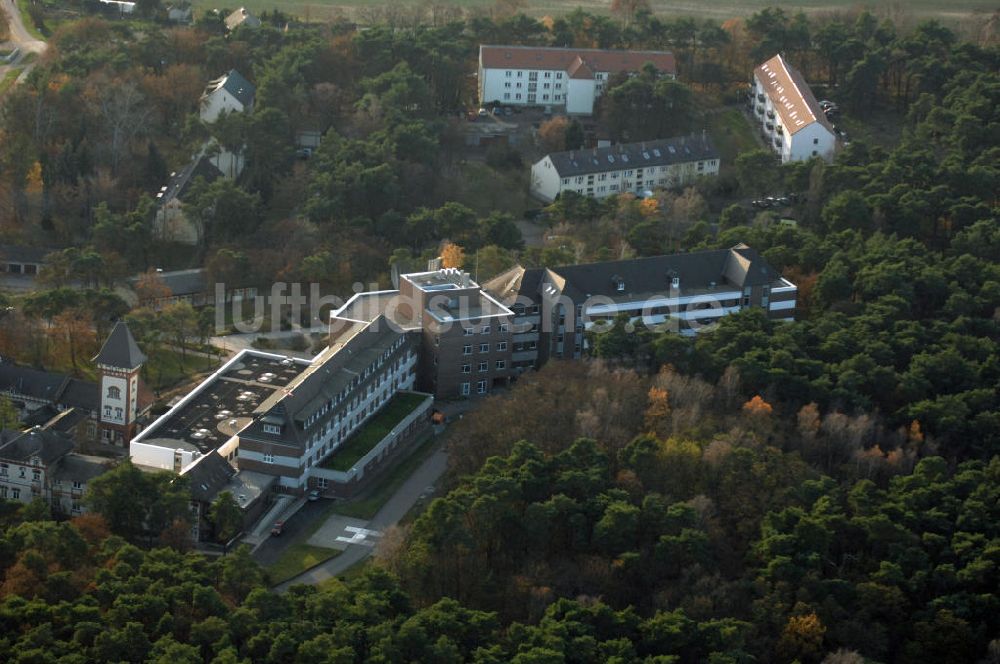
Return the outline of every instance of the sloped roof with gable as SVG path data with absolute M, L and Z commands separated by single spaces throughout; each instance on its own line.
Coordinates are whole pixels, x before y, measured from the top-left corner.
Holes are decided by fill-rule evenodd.
M 70 377 L 60 373 L 49 372 L 21 366 L 8 362 L 0 361 L 0 391 L 16 394 L 57 405 L 80 408 L 88 412 L 95 412 L 99 406 L 98 384 Z
M 29 462 L 33 458 L 37 457 L 41 463 L 47 466 L 69 453 L 73 448 L 73 441 L 61 435 L 35 427 L 27 432 L 20 432 L 4 430 L 0 438 L 0 458 L 18 462 Z
M 198 177 L 204 178 L 206 182 L 210 183 L 223 176 L 222 172 L 215 166 L 207 156 L 202 155 L 195 158 L 190 162 L 179 172 L 173 173 L 169 182 L 157 195 L 157 201 L 162 204 L 174 199 L 182 200 Z
M 668 293 L 673 277 L 679 277 L 682 291 L 689 292 L 708 291 L 714 288 L 742 288 L 771 284 L 780 280 L 780 275 L 755 250 L 742 243 L 731 248 L 624 260 L 546 268 L 524 268 L 517 266 L 487 282 L 484 287 L 510 305 L 519 294 L 536 302 L 565 295 L 575 302 L 581 303 L 591 296 L 602 296 L 617 300 L 629 300 L 642 296 Z M 619 283 L 623 284 L 623 290 L 618 289 Z
M 213 501 L 219 492 L 229 485 L 231 479 L 237 472 L 218 452 L 213 450 L 183 471 L 183 476 L 188 478 L 191 495 L 196 500 L 207 503 Z
M 809 87 L 799 71 L 786 62 L 779 53 L 754 69 L 755 74 L 760 81 L 782 123 L 783 128 L 791 135 L 814 123 L 819 123 L 832 133 L 833 128 Z
M 624 72 L 638 72 L 648 62 L 662 72 L 673 75 L 677 72 L 673 53 L 662 51 L 641 51 L 512 46 L 480 45 L 480 60 L 484 68 L 501 69 L 520 69 L 561 70 L 569 72 L 572 67 L 579 73 L 581 65 L 590 70 L 592 74 L 597 72 L 613 74 Z
M 254 85 L 235 69 L 231 69 L 228 73 L 221 77 L 210 81 L 205 90 L 203 98 L 209 96 L 222 89 L 223 89 L 231 95 L 245 107 L 251 105 L 254 99 L 256 89 Z
M 146 361 L 146 357 L 139 348 L 125 321 L 118 321 L 98 354 L 93 360 L 95 364 L 130 370 L 139 367 Z
M 678 137 L 635 143 L 621 144 L 587 150 L 579 150 L 550 153 L 548 156 L 558 174 L 563 178 L 578 175 L 673 164 L 719 158 L 719 154 L 707 135 Z

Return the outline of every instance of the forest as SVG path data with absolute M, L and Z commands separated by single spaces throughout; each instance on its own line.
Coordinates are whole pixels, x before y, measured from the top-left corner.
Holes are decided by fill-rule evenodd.
M 385 278 L 391 262 L 426 259 L 446 240 L 497 272 L 515 262 L 542 265 L 724 247 L 746 241 L 800 288 L 796 323 L 776 323 L 748 310 L 691 339 L 619 322 L 591 340 L 591 360 L 551 363 L 464 417 L 450 432 L 447 490 L 409 523 L 386 533 L 371 566 L 349 578 L 277 595 L 243 548 L 213 561 L 185 549 L 186 514 L 174 484 L 121 471 L 88 499 L 93 513 L 57 524 L 37 506 L 2 505 L 0 641 L 15 662 L 373 662 L 924 663 L 1000 663 L 1000 223 L 1000 53 L 996 41 L 971 42 L 934 21 L 905 27 L 862 11 L 807 17 L 769 8 L 744 21 L 700 22 L 639 12 L 627 23 L 580 11 L 546 22 L 519 15 L 366 28 L 345 24 L 279 29 L 287 17 L 267 17 L 263 29 L 226 35 L 210 18 L 183 29 L 89 18 L 57 27 L 37 71 L 5 99 L 0 123 L 0 200 L 14 215 L 0 224 L 3 240 L 67 247 L 45 290 L 4 319 L 2 353 L 29 347 L 43 365 L 64 348 L 73 311 L 101 326 L 125 313 L 108 288 L 125 275 L 178 261 L 179 252 L 151 236 L 149 195 L 211 130 L 221 143 L 247 145 L 246 177 L 197 187 L 195 205 L 209 230 L 197 253 L 211 272 L 253 280 L 306 279 L 344 290 L 352 281 Z M 505 149 L 465 162 L 458 129 L 479 42 L 671 49 L 679 56 L 680 82 L 667 87 L 640 76 L 608 90 L 601 118 L 631 135 L 661 128 L 621 109 L 635 103 L 685 109 L 679 120 L 697 128 L 740 91 L 754 62 L 781 50 L 844 107 L 853 138 L 834 161 L 777 166 L 767 153 L 745 150 L 716 180 L 644 200 L 565 197 L 543 210 L 546 244 L 523 247 L 510 192 L 524 188 L 522 156 Z M 258 85 L 257 110 L 206 128 L 193 119 L 203 82 L 235 66 Z M 774 192 L 796 193 L 795 224 L 746 208 L 747 199 Z M 293 159 L 290 136 L 318 125 L 327 131 L 320 149 L 306 164 Z M 120 496 L 135 481 L 148 499 L 135 510 Z M 139 312 L 139 336 L 163 334 L 149 312 Z M 177 311 L 177 329 L 198 329 L 198 321 Z M 84 280 L 89 287 L 67 295 L 68 280 Z

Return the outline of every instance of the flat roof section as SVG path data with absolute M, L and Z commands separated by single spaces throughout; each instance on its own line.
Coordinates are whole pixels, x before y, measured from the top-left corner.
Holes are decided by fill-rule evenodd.
M 306 361 L 245 351 L 231 362 L 201 384 L 173 409 L 157 420 L 143 432 L 142 442 L 156 445 L 199 450 L 203 455 L 218 448 L 252 422 L 255 410 L 273 395 L 286 387 L 309 366 Z

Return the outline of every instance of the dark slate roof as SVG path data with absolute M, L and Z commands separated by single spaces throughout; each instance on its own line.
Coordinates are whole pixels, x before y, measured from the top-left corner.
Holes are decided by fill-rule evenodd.
M 592 296 L 604 296 L 616 300 L 669 292 L 673 277 L 679 277 L 681 294 L 728 287 L 741 288 L 775 283 L 781 276 L 756 251 L 744 244 L 739 244 L 731 248 L 699 252 L 547 268 L 513 268 L 486 283 L 485 288 L 510 305 L 518 295 L 526 296 L 537 302 L 541 296 L 556 297 L 564 295 L 579 303 Z M 624 290 L 618 291 L 618 282 L 624 282 Z
M 213 450 L 183 472 L 183 476 L 188 478 L 192 497 L 196 500 L 207 503 L 212 502 L 220 491 L 226 487 L 237 471 L 220 455 Z
M 54 479 L 61 481 L 77 481 L 85 483 L 108 471 L 113 467 L 113 463 L 110 459 L 73 453 L 69 453 L 59 462 L 53 472 Z
M 222 87 L 241 103 L 245 107 L 252 104 L 255 94 L 255 86 L 251 83 L 236 70 L 232 68 L 225 77 Z
M 0 449 L 0 457 L 11 461 L 28 463 L 34 457 L 38 457 L 42 464 L 47 466 L 64 456 L 73 449 L 73 442 L 68 438 L 50 431 L 46 431 L 36 427 L 27 432 L 20 432 L 5 430 L 0 437 L 1 444 Z
M 89 414 L 81 408 L 70 408 L 53 415 L 48 419 L 41 423 L 42 428 L 48 430 L 64 434 L 71 434 L 74 428 L 80 423 L 88 418 Z M 49 406 L 34 412 L 51 408 Z M 29 424 L 26 420 L 24 424 Z
M 709 138 L 703 135 L 679 137 L 634 143 L 621 144 L 598 148 L 551 153 L 548 156 L 559 175 L 563 177 L 628 169 L 714 159 L 718 159 L 719 155 Z
M 199 156 L 192 160 L 182 171 L 172 174 L 170 181 L 157 195 L 157 202 L 162 204 L 176 198 L 182 201 L 197 178 L 201 177 L 209 183 L 223 176 L 222 172 L 215 166 L 207 156 Z
M 93 360 L 96 364 L 125 369 L 135 369 L 145 362 L 146 356 L 141 352 L 125 322 L 118 321 L 98 354 Z
M 0 244 L 0 260 L 27 263 L 33 263 L 42 264 L 46 255 L 53 252 L 55 250 L 48 248 L 24 246 L 20 245 Z
M 80 408 L 88 412 L 95 412 L 99 407 L 99 393 L 97 384 L 69 377 L 63 374 L 44 371 L 0 361 L 0 391 L 18 394 L 56 405 Z
M 157 275 L 170 290 L 172 296 L 180 296 L 197 294 L 206 292 L 205 279 L 205 271 L 202 267 L 193 269 L 165 272 L 158 272 Z M 129 284 L 134 287 L 139 280 L 139 275 L 128 279 Z

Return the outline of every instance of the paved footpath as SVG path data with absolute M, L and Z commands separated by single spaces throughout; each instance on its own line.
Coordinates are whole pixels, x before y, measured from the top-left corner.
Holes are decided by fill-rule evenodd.
M 447 457 L 442 444 L 438 442 L 438 447 L 413 473 L 391 498 L 387 501 L 370 522 L 364 525 L 352 524 L 348 534 L 362 530 L 365 537 L 356 537 L 354 542 L 346 542 L 341 554 L 275 587 L 277 591 L 284 592 L 294 585 L 303 584 L 314 585 L 342 574 L 371 555 L 378 533 L 401 520 L 427 491 L 441 478 L 447 467 Z M 331 530 L 344 531 L 345 517 L 334 514 L 328 521 Z M 328 528 L 325 524 L 321 531 Z

